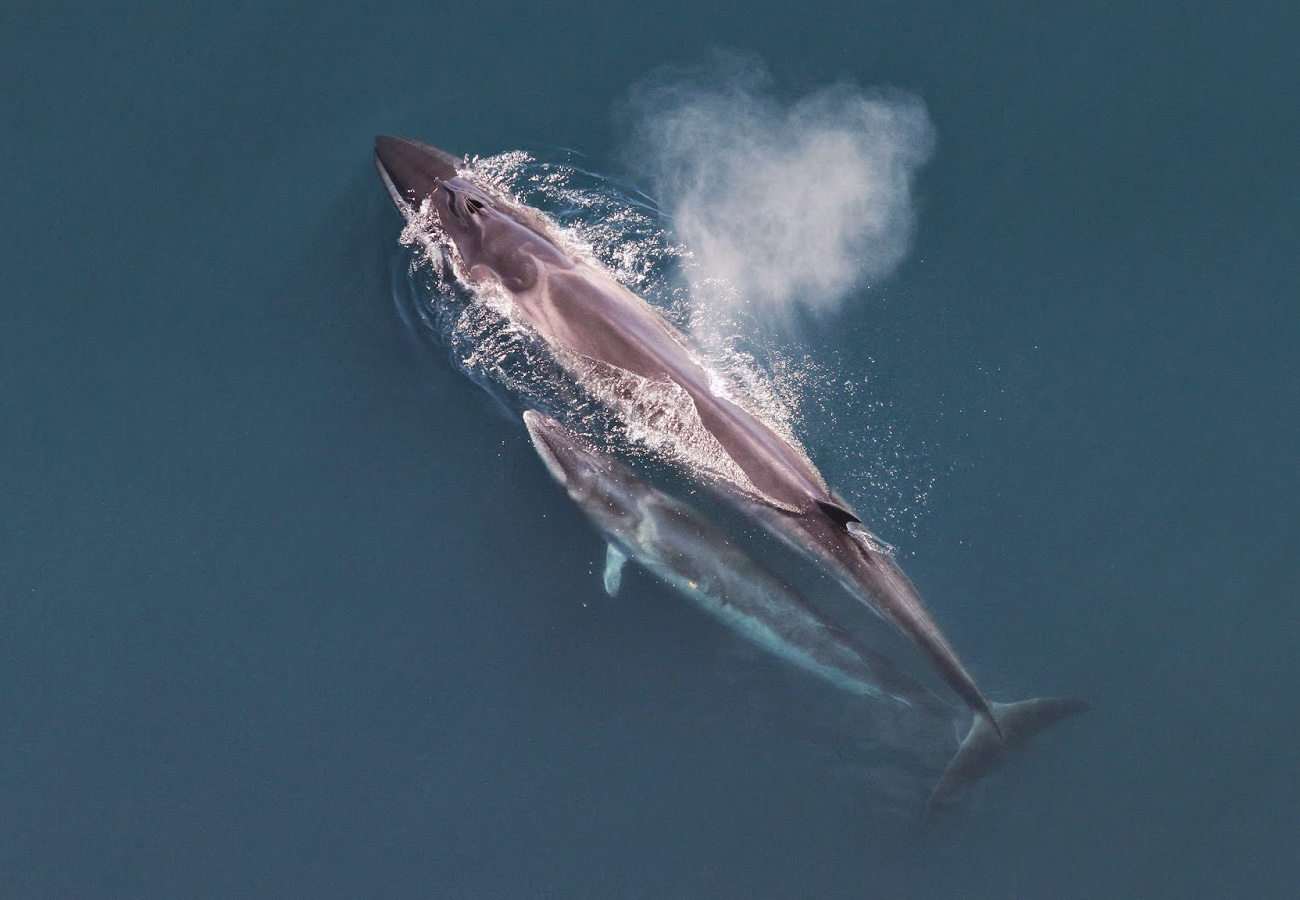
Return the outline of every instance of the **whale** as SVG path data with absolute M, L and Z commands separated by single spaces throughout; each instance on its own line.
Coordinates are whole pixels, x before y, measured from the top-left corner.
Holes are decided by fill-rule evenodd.
M 607 542 L 604 588 L 612 597 L 620 591 L 623 567 L 631 561 L 753 645 L 848 693 L 897 704 L 909 713 L 960 729 L 968 719 L 967 733 L 933 787 L 922 815 L 926 820 L 955 802 L 967 789 L 994 770 L 1008 754 L 1023 747 L 1050 725 L 1088 710 L 1088 702 L 1072 697 L 1050 697 L 990 705 L 1003 735 L 999 736 L 982 716 L 974 716 L 944 700 L 874 647 L 860 642 L 818 611 L 789 583 L 772 572 L 693 507 L 646 482 L 631 469 L 549 416 L 529 409 L 522 417 L 535 449 L 549 473 Z
M 635 416 L 646 394 L 666 390 L 678 399 L 677 415 L 656 415 L 656 423 L 710 464 L 694 466 L 701 482 L 785 542 L 818 563 L 849 592 L 893 624 L 915 644 L 949 688 L 997 735 L 1002 732 L 998 717 L 912 583 L 893 558 L 892 549 L 872 533 L 844 499 L 832 490 L 802 448 L 744 407 L 722 376 L 702 363 L 685 338 L 660 313 L 601 268 L 567 249 L 544 215 L 476 181 L 463 158 L 411 139 L 382 135 L 375 138 L 374 162 L 393 202 L 404 218 L 437 234 L 459 277 L 473 287 L 505 294 L 514 318 L 531 329 L 575 378 L 602 389 L 604 402 L 615 412 Z
M 886 655 L 853 637 L 814 607 L 789 583 L 766 568 L 721 529 L 689 505 L 646 482 L 625 465 L 600 450 L 551 417 L 529 409 L 522 416 L 533 445 L 551 475 L 607 541 L 603 586 L 610 597 L 619 594 L 623 568 L 630 561 L 647 571 L 745 639 L 769 653 L 848 692 L 889 701 L 944 719 L 952 709 L 919 681 L 895 665 Z

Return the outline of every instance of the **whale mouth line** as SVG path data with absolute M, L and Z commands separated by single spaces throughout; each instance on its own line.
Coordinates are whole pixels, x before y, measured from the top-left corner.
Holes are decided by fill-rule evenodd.
M 449 153 L 427 144 L 387 135 L 377 135 L 374 144 L 374 155 L 377 166 L 395 200 L 399 198 L 416 205 L 423 199 L 432 195 L 439 184 L 457 176 L 461 162 Z
M 557 421 L 533 410 L 528 410 L 523 413 L 524 423 L 542 460 L 557 482 L 566 487 L 569 487 L 569 478 L 552 442 L 551 429 L 560 427 Z

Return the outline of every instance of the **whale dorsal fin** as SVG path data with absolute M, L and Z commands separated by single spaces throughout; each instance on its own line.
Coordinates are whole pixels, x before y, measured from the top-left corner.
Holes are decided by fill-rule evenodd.
M 850 510 L 838 503 L 819 499 L 815 501 L 818 508 L 839 526 L 846 527 L 850 523 L 856 523 L 861 524 L 861 520 Z
M 606 593 L 611 597 L 615 597 L 620 589 L 623 568 L 627 560 L 626 554 L 611 543 L 607 545 L 606 559 L 603 580 Z

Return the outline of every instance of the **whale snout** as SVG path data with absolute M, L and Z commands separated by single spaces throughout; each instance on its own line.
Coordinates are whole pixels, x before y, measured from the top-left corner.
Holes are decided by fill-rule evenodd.
M 564 428 L 555 420 L 535 411 L 529 410 L 523 413 L 523 419 L 536 450 L 554 479 L 562 485 L 567 485 L 569 480 L 567 470 L 562 458 L 567 443 L 560 438 Z
M 455 177 L 461 160 L 435 147 L 407 139 L 386 135 L 378 135 L 375 140 L 374 150 L 376 165 L 395 202 L 418 206 L 424 199 L 431 196 L 441 182 Z

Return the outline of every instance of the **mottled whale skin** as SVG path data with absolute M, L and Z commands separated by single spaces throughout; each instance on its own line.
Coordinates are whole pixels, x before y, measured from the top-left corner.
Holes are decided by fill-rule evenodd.
M 602 271 L 565 253 L 548 235 L 540 214 L 494 197 L 460 173 L 461 161 L 437 148 L 402 138 L 379 136 L 375 144 L 376 165 L 395 205 L 406 218 L 432 214 L 458 254 L 464 271 L 474 283 L 495 282 L 507 291 L 518 315 L 556 352 L 617 372 L 627 372 L 644 379 L 673 382 L 690 397 L 702 426 L 749 483 L 720 485 L 716 478 L 705 481 L 795 548 L 821 562 L 848 590 L 883 614 L 916 643 L 951 689 L 998 734 L 1001 730 L 989 704 L 910 582 L 882 543 L 874 539 L 846 503 L 832 491 L 804 453 L 743 408 L 711 389 L 717 378 L 695 359 L 682 336 L 655 310 Z
M 609 543 L 604 582 L 608 593 L 616 595 L 626 560 L 641 566 L 696 605 L 757 646 L 850 693 L 895 701 L 922 715 L 958 726 L 963 718 L 972 721 L 967 734 L 930 794 L 924 813 L 926 819 L 947 806 L 1000 763 L 1008 751 L 1018 749 L 1051 724 L 1088 709 L 1086 702 L 1064 697 L 991 704 L 1005 738 L 1000 738 L 982 717 L 966 715 L 962 709 L 948 704 L 874 648 L 861 644 L 810 606 L 791 585 L 774 575 L 693 508 L 641 480 L 629 468 L 594 447 L 554 419 L 532 410 L 522 415 L 535 448 L 550 473 Z

